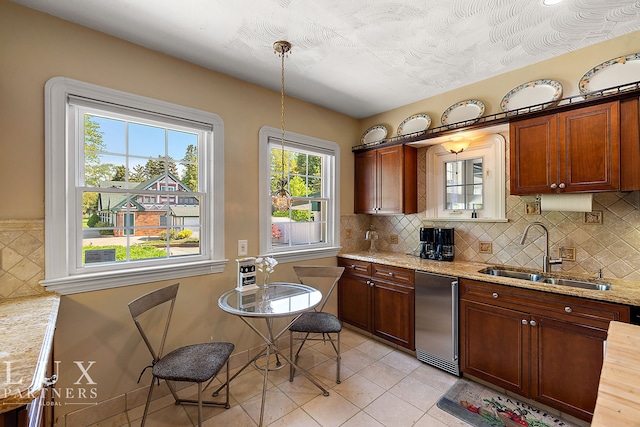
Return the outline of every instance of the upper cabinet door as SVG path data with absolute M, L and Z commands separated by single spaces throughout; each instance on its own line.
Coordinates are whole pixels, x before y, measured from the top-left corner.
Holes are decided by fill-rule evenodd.
M 379 177 L 378 178 L 378 213 L 387 214 L 398 214 L 403 213 L 403 208 L 402 204 L 403 198 L 403 155 L 402 146 L 396 146 L 377 150 L 378 166 Z
M 354 180 L 354 213 L 372 214 L 376 213 L 377 201 L 377 163 L 376 159 L 377 155 L 376 149 L 371 151 L 359 152 L 355 154 L 354 173 L 355 173 Z
M 620 123 L 619 102 L 613 102 L 562 113 L 559 114 L 559 131 L 560 165 L 559 186 L 564 185 L 564 191 L 580 192 L 593 191 L 614 191 L 620 189 Z
M 511 151 L 510 178 L 511 194 L 530 194 L 554 192 L 552 185 L 557 179 L 557 146 L 556 142 L 557 120 L 555 115 L 549 115 L 516 122 L 510 124 L 510 143 Z

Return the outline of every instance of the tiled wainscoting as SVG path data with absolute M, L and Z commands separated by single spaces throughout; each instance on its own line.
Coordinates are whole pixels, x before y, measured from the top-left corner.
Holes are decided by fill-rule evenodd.
M 43 287 L 39 285 L 39 281 L 44 279 L 44 220 L 0 220 L 0 298 L 9 298 L 41 294 L 45 291 Z

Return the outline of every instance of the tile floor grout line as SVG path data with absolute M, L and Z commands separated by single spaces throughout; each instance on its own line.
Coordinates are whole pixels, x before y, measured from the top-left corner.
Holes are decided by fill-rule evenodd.
M 313 422 L 321 427 L 362 425 L 372 419 L 386 427 L 405 425 L 420 427 L 433 427 L 464 426 L 462 421 L 437 406 L 438 401 L 459 378 L 417 360 L 415 356 L 349 329 L 343 329 L 342 356 L 342 380 L 340 384 L 335 384 L 335 360 L 325 355 L 320 348 L 309 347 L 301 353 L 302 365 L 323 382 L 334 398 L 327 404 L 301 374 L 296 375 L 293 382 L 289 382 L 288 369 L 270 372 L 268 393 L 286 403 L 280 408 L 277 400 L 265 413 L 265 426 L 295 426 Z M 252 416 L 257 404 L 256 399 L 261 393 L 262 383 L 256 384 L 256 375 L 263 373 L 253 366 L 237 377 L 231 385 L 231 406 L 229 410 L 208 407 L 203 416 L 203 426 L 225 425 L 225 414 L 239 406 L 233 416 L 233 425 L 257 427 L 257 422 Z M 194 425 L 194 419 L 187 407 L 172 402 L 156 408 L 148 414 L 147 427 Z M 400 419 L 388 420 L 389 414 L 393 408 L 385 407 L 385 399 L 404 402 L 410 413 L 396 415 Z M 140 418 L 132 419 L 145 405 L 125 410 L 124 414 L 125 426 L 139 426 Z M 366 370 L 373 365 L 386 371 L 381 377 L 375 377 L 381 373 Z M 111 425 L 107 419 L 90 427 L 102 427 Z M 374 384 L 372 390 L 362 388 L 362 384 Z M 423 386 L 419 390 L 411 388 L 419 383 Z M 349 369 L 348 365 L 357 366 L 356 370 Z M 412 393 L 415 400 L 405 398 Z M 422 408 L 417 405 L 424 401 Z M 419 382 L 413 384 L 409 379 Z

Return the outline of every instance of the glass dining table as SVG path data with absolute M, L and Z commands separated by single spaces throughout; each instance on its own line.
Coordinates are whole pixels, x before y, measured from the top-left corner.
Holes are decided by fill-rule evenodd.
M 263 425 L 264 411 L 269 369 L 270 356 L 275 355 L 276 360 L 275 367 L 279 369 L 282 365 L 279 358 L 281 357 L 301 372 L 317 387 L 322 391 L 324 396 L 328 396 L 329 392 L 310 374 L 296 364 L 284 353 L 277 347 L 278 340 L 302 314 L 315 308 L 322 301 L 322 294 L 319 290 L 306 285 L 295 283 L 273 282 L 265 289 L 239 290 L 233 289 L 222 294 L 218 300 L 219 307 L 225 312 L 240 317 L 265 343 L 265 349 L 250 360 L 229 379 L 229 383 L 252 364 L 263 372 L 264 377 L 259 427 Z M 286 317 L 293 318 L 279 331 L 274 330 L 274 319 Z M 266 333 L 253 323 L 252 319 L 263 319 L 266 324 Z M 265 357 L 265 365 L 259 367 L 256 360 Z M 225 383 L 213 394 L 215 395 L 227 384 Z

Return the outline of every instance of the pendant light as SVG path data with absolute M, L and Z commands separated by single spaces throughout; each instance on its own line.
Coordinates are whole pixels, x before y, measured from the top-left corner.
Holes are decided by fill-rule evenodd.
M 277 211 L 288 211 L 292 205 L 292 199 L 290 194 L 287 190 L 288 181 L 285 177 L 286 172 L 285 165 L 285 148 L 284 144 L 285 126 L 284 111 L 285 113 L 285 106 L 284 102 L 285 98 L 284 73 L 284 66 L 285 58 L 291 50 L 291 44 L 286 41 L 278 41 L 273 44 L 274 53 L 280 56 L 281 60 L 281 147 L 282 169 L 282 178 L 277 182 L 278 187 L 272 194 L 272 203 L 276 210 Z

